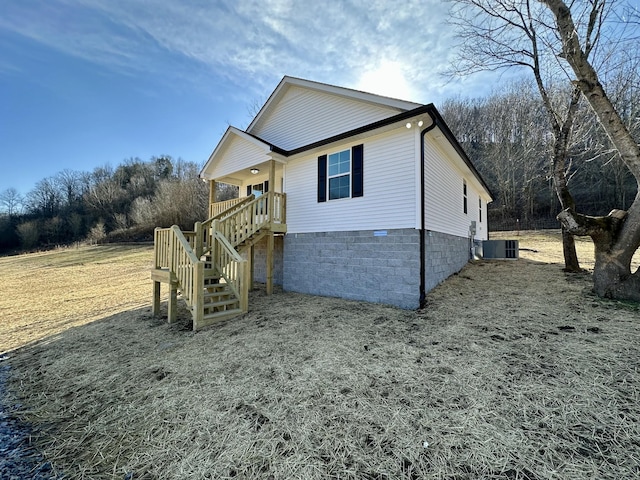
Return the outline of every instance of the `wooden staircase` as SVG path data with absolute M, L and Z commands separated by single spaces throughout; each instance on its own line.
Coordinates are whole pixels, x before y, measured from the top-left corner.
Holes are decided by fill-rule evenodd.
M 241 255 L 266 235 L 286 231 L 285 216 L 285 194 L 269 192 L 259 197 L 251 196 L 217 204 L 219 213 L 204 222 L 196 223 L 193 231 L 182 231 L 175 225 L 169 228 L 156 228 L 154 236 L 154 264 L 151 275 L 154 284 L 153 297 L 153 315 L 160 315 L 160 285 L 165 282 L 170 288 L 168 315 L 169 322 L 175 321 L 177 314 L 176 304 L 179 291 L 189 308 L 193 318 L 193 329 L 197 330 L 213 323 L 248 312 L 248 293 L 251 281 L 250 255 Z

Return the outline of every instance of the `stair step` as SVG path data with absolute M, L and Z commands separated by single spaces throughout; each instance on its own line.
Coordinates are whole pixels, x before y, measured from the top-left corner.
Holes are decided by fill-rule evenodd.
M 238 309 L 234 309 L 203 315 L 203 319 L 206 324 L 210 324 L 211 321 L 227 319 L 236 316 L 240 315 L 244 313 L 241 309 L 237 308 Z
M 230 289 L 221 289 L 223 290 L 209 291 L 205 291 L 204 293 L 204 297 L 205 299 L 225 296 L 234 295 L 234 292 Z
M 196 325 L 194 325 L 194 329 L 197 330 L 203 327 L 207 326 L 241 315 L 245 312 L 240 309 L 230 310 L 204 315 L 203 319 Z
M 229 288 L 227 284 L 220 284 L 214 283 L 216 284 L 205 284 L 204 287 L 205 293 L 216 292 L 225 291 L 223 290 L 228 290 Z
M 239 300 L 234 298 L 233 299 L 219 300 L 221 301 L 213 302 L 208 302 L 204 303 L 204 307 L 205 309 L 210 308 L 214 308 L 235 304 L 239 304 Z

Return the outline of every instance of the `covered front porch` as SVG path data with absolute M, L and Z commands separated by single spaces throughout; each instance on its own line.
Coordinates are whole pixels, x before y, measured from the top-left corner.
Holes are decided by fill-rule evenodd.
M 209 202 L 209 218 L 194 225 L 193 231 L 182 231 L 176 226 L 169 228 L 157 228 L 155 234 L 154 261 L 151 277 L 154 283 L 153 296 L 153 313 L 159 314 L 160 283 L 168 284 L 170 289 L 169 306 L 169 322 L 175 319 L 177 293 L 178 289 L 191 310 L 194 321 L 194 330 L 220 320 L 248 312 L 248 292 L 254 284 L 255 247 L 259 241 L 265 258 L 265 281 L 267 294 L 272 294 L 274 283 L 274 265 L 275 237 L 286 233 L 286 195 L 271 186 L 282 186 L 282 172 L 278 181 L 276 161 L 271 160 L 252 167 L 246 172 L 241 171 L 219 178 L 207 178 L 210 187 Z M 216 202 L 217 185 L 222 182 L 227 183 L 231 181 L 240 188 L 239 198 Z
M 283 192 L 283 164 L 273 159 L 247 165 L 243 168 L 214 178 L 215 169 L 208 170 L 207 164 L 200 175 L 209 181 L 209 218 L 226 218 L 222 233 L 229 238 L 234 238 L 238 228 L 255 232 L 252 236 L 238 245 L 238 249 L 248 259 L 250 266 L 250 286 L 254 283 L 255 245 L 266 237 L 266 276 L 265 281 L 267 294 L 273 293 L 273 274 L 274 238 L 287 232 L 286 217 L 286 196 Z M 238 197 L 233 199 L 217 201 L 220 182 L 238 186 Z M 252 203 L 251 209 L 242 207 Z

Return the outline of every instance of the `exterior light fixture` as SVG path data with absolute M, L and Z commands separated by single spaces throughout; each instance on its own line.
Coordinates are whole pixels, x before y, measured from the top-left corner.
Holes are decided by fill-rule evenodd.
M 415 124 L 418 127 L 422 127 L 424 123 L 423 120 L 419 120 L 416 122 L 417 121 L 411 122 L 407 122 L 405 126 L 406 126 L 407 129 L 411 129 Z
M 254 174 L 254 175 L 259 173 L 259 169 L 257 168 L 252 168 L 251 170 L 250 168 L 250 173 Z

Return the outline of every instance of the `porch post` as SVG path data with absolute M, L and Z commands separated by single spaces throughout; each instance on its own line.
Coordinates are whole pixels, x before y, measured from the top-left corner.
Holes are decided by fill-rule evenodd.
M 214 180 L 210 180 L 209 183 L 210 188 L 209 191 L 209 203 L 211 204 L 215 203 L 216 191 L 216 181 Z
M 270 296 L 273 292 L 273 273 L 274 241 L 274 235 L 272 231 L 267 233 L 267 245 L 266 268 L 266 294 Z
M 160 304 L 161 286 L 161 282 L 153 280 L 153 291 L 152 312 L 152 316 L 156 317 L 160 315 Z
M 216 184 L 215 180 L 210 180 L 209 183 L 209 203 L 208 214 L 210 219 L 213 215 L 212 214 L 212 206 L 216 201 Z
M 269 188 L 270 192 L 275 192 L 276 187 L 275 182 L 275 160 L 271 159 L 269 165 Z M 274 215 L 275 202 L 270 200 L 268 203 L 269 227 L 270 229 L 274 228 L 272 226 Z M 271 195 L 272 199 L 273 200 L 273 194 Z
M 168 323 L 174 323 L 177 319 L 177 285 L 174 281 L 170 281 L 169 286 L 168 311 Z
M 249 248 L 248 255 L 247 255 L 249 263 L 249 273 L 248 286 L 249 290 L 253 290 L 254 286 L 254 267 L 255 253 L 254 246 L 252 243 Z

